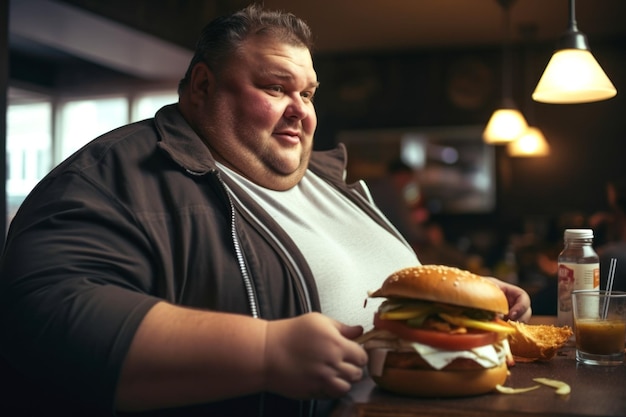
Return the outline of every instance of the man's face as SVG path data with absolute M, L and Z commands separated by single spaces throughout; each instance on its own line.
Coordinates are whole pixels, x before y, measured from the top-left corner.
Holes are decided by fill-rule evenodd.
M 253 181 L 268 188 L 283 190 L 293 187 L 302 177 L 307 168 L 312 149 L 313 135 L 316 128 L 317 120 L 312 100 L 318 84 L 309 50 L 304 47 L 291 46 L 271 38 L 254 37 L 247 40 L 240 49 L 229 58 L 219 73 L 215 74 L 215 85 L 210 89 L 206 110 L 211 113 L 201 130 L 216 159 Z

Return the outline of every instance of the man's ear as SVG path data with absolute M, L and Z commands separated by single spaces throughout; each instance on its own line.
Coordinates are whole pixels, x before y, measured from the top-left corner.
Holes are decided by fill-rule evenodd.
M 210 95 L 215 83 L 215 78 L 213 72 L 205 62 L 199 62 L 192 68 L 189 88 L 192 102 L 198 104 L 207 99 L 208 95 Z

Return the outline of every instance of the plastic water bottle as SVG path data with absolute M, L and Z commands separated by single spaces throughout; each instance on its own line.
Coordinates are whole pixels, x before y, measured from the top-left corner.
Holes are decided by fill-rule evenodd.
M 564 233 L 564 248 L 558 257 L 558 281 L 557 320 L 559 325 L 573 327 L 571 292 L 575 290 L 599 290 L 600 279 L 599 258 L 593 247 L 593 229 L 566 229 Z

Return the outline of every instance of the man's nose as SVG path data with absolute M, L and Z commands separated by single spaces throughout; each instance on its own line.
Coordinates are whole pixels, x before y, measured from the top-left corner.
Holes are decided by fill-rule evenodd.
M 307 117 L 309 109 L 307 105 L 301 97 L 297 96 L 292 99 L 287 108 L 285 112 L 285 116 L 289 118 L 293 118 L 301 120 Z

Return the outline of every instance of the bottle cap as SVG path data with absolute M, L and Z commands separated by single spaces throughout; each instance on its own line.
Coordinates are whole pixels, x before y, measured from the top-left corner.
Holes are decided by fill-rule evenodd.
M 593 230 L 591 229 L 566 229 L 564 233 L 564 238 L 567 239 L 589 239 L 593 238 Z

